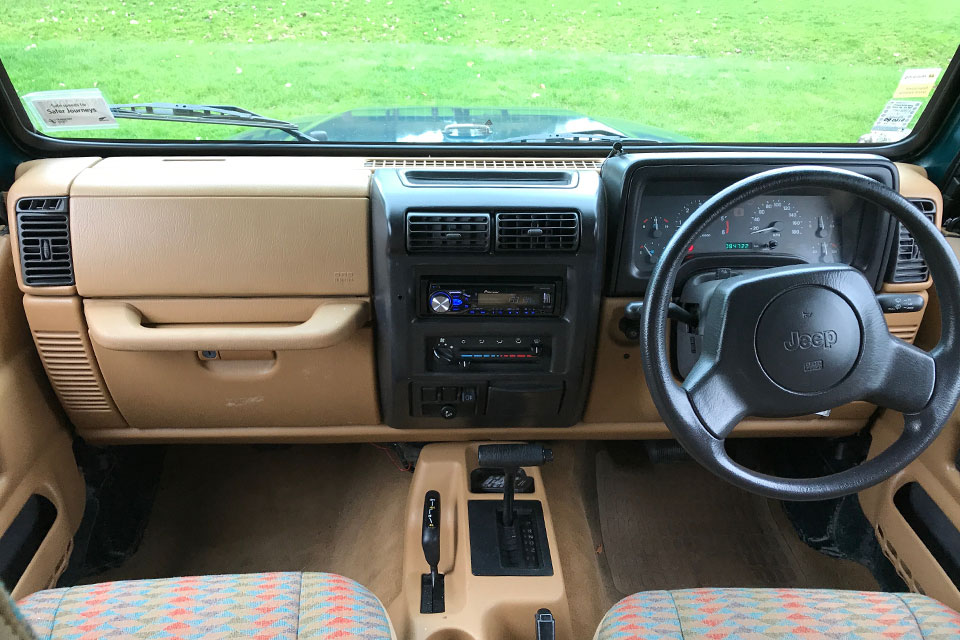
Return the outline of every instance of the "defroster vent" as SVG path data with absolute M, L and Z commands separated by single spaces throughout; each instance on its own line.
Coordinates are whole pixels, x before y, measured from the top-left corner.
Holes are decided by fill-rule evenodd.
M 496 214 L 497 235 L 496 244 L 497 251 L 575 251 L 579 248 L 580 234 L 580 215 L 576 212 L 512 212 Z
M 485 252 L 489 249 L 490 231 L 490 215 L 485 213 L 457 213 L 427 212 L 417 213 L 409 212 L 406 217 L 406 240 L 408 252 Z
M 914 283 L 925 282 L 929 276 L 929 269 L 912 235 L 902 224 L 898 222 L 898 236 L 895 251 L 887 280 L 893 283 Z M 931 222 L 935 222 L 936 212 L 936 204 L 933 200 L 925 199 L 910 199 L 910 202 L 916 206 Z
M 22 279 L 27 286 L 43 286 L 74 285 L 69 232 L 68 204 L 66 196 L 52 198 L 23 198 L 16 202 L 16 225 L 18 237 Z

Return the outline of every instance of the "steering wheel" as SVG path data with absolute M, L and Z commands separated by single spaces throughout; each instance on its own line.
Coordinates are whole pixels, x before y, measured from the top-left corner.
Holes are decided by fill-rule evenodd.
M 671 238 L 652 274 L 644 300 L 641 337 L 643 368 L 652 398 L 668 428 L 692 457 L 715 474 L 744 489 L 771 498 L 794 500 L 821 500 L 858 492 L 891 477 L 919 456 L 939 434 L 960 400 L 960 265 L 939 231 L 908 201 L 885 186 L 853 172 L 828 167 L 804 166 L 769 170 L 741 180 L 705 201 Z M 689 247 L 707 225 L 734 207 L 763 194 L 797 188 L 830 188 L 860 197 L 897 218 L 914 237 L 930 269 L 940 302 L 942 326 L 940 342 L 928 353 L 890 334 L 873 288 L 861 272 L 847 265 L 795 265 L 760 270 L 723 280 L 714 291 L 700 319 L 703 331 L 701 356 L 681 385 L 674 379 L 668 355 L 667 315 L 679 269 Z M 857 399 L 904 413 L 904 430 L 898 439 L 880 454 L 852 468 L 818 478 L 784 478 L 756 472 L 730 459 L 724 441 L 745 416 L 794 417 L 831 409 Z

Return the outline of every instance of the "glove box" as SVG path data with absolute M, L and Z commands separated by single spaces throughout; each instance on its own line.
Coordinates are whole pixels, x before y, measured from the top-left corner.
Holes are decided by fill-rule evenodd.
M 118 409 L 131 427 L 142 429 L 245 428 L 332 426 L 379 423 L 375 379 L 374 350 L 368 299 L 339 297 L 335 298 L 173 299 L 84 300 L 83 306 L 93 350 L 107 388 Z

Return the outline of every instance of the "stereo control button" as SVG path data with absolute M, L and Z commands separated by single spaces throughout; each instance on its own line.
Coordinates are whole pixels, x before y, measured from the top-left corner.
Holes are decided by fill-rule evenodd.
M 439 292 L 432 295 L 429 300 L 429 305 L 432 311 L 440 314 L 445 313 L 451 310 L 452 302 L 450 297 L 445 293 Z

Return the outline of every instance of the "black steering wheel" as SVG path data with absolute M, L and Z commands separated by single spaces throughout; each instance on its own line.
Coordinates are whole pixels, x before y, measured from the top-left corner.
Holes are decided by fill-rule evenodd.
M 753 175 L 721 191 L 700 206 L 670 240 L 652 274 L 645 297 L 641 337 L 643 368 L 652 398 L 668 428 L 694 459 L 717 475 L 746 490 L 772 498 L 794 500 L 826 499 L 860 491 L 891 477 L 916 458 L 939 434 L 960 400 L 960 265 L 939 231 L 907 200 L 879 183 L 850 171 L 824 167 L 808 166 L 775 169 Z M 751 272 L 724 280 L 717 286 L 700 320 L 703 330 L 702 353 L 682 385 L 675 380 L 668 355 L 667 315 L 679 269 L 688 248 L 709 223 L 738 205 L 764 194 L 796 188 L 830 188 L 857 196 L 898 218 L 914 237 L 929 266 L 940 302 L 942 325 L 940 342 L 928 353 L 890 334 L 873 288 L 861 272 L 847 265 L 794 265 Z M 752 471 L 729 458 L 724 440 L 745 416 L 794 417 L 831 409 L 858 399 L 904 413 L 903 434 L 882 453 L 852 468 L 819 478 L 783 478 Z

